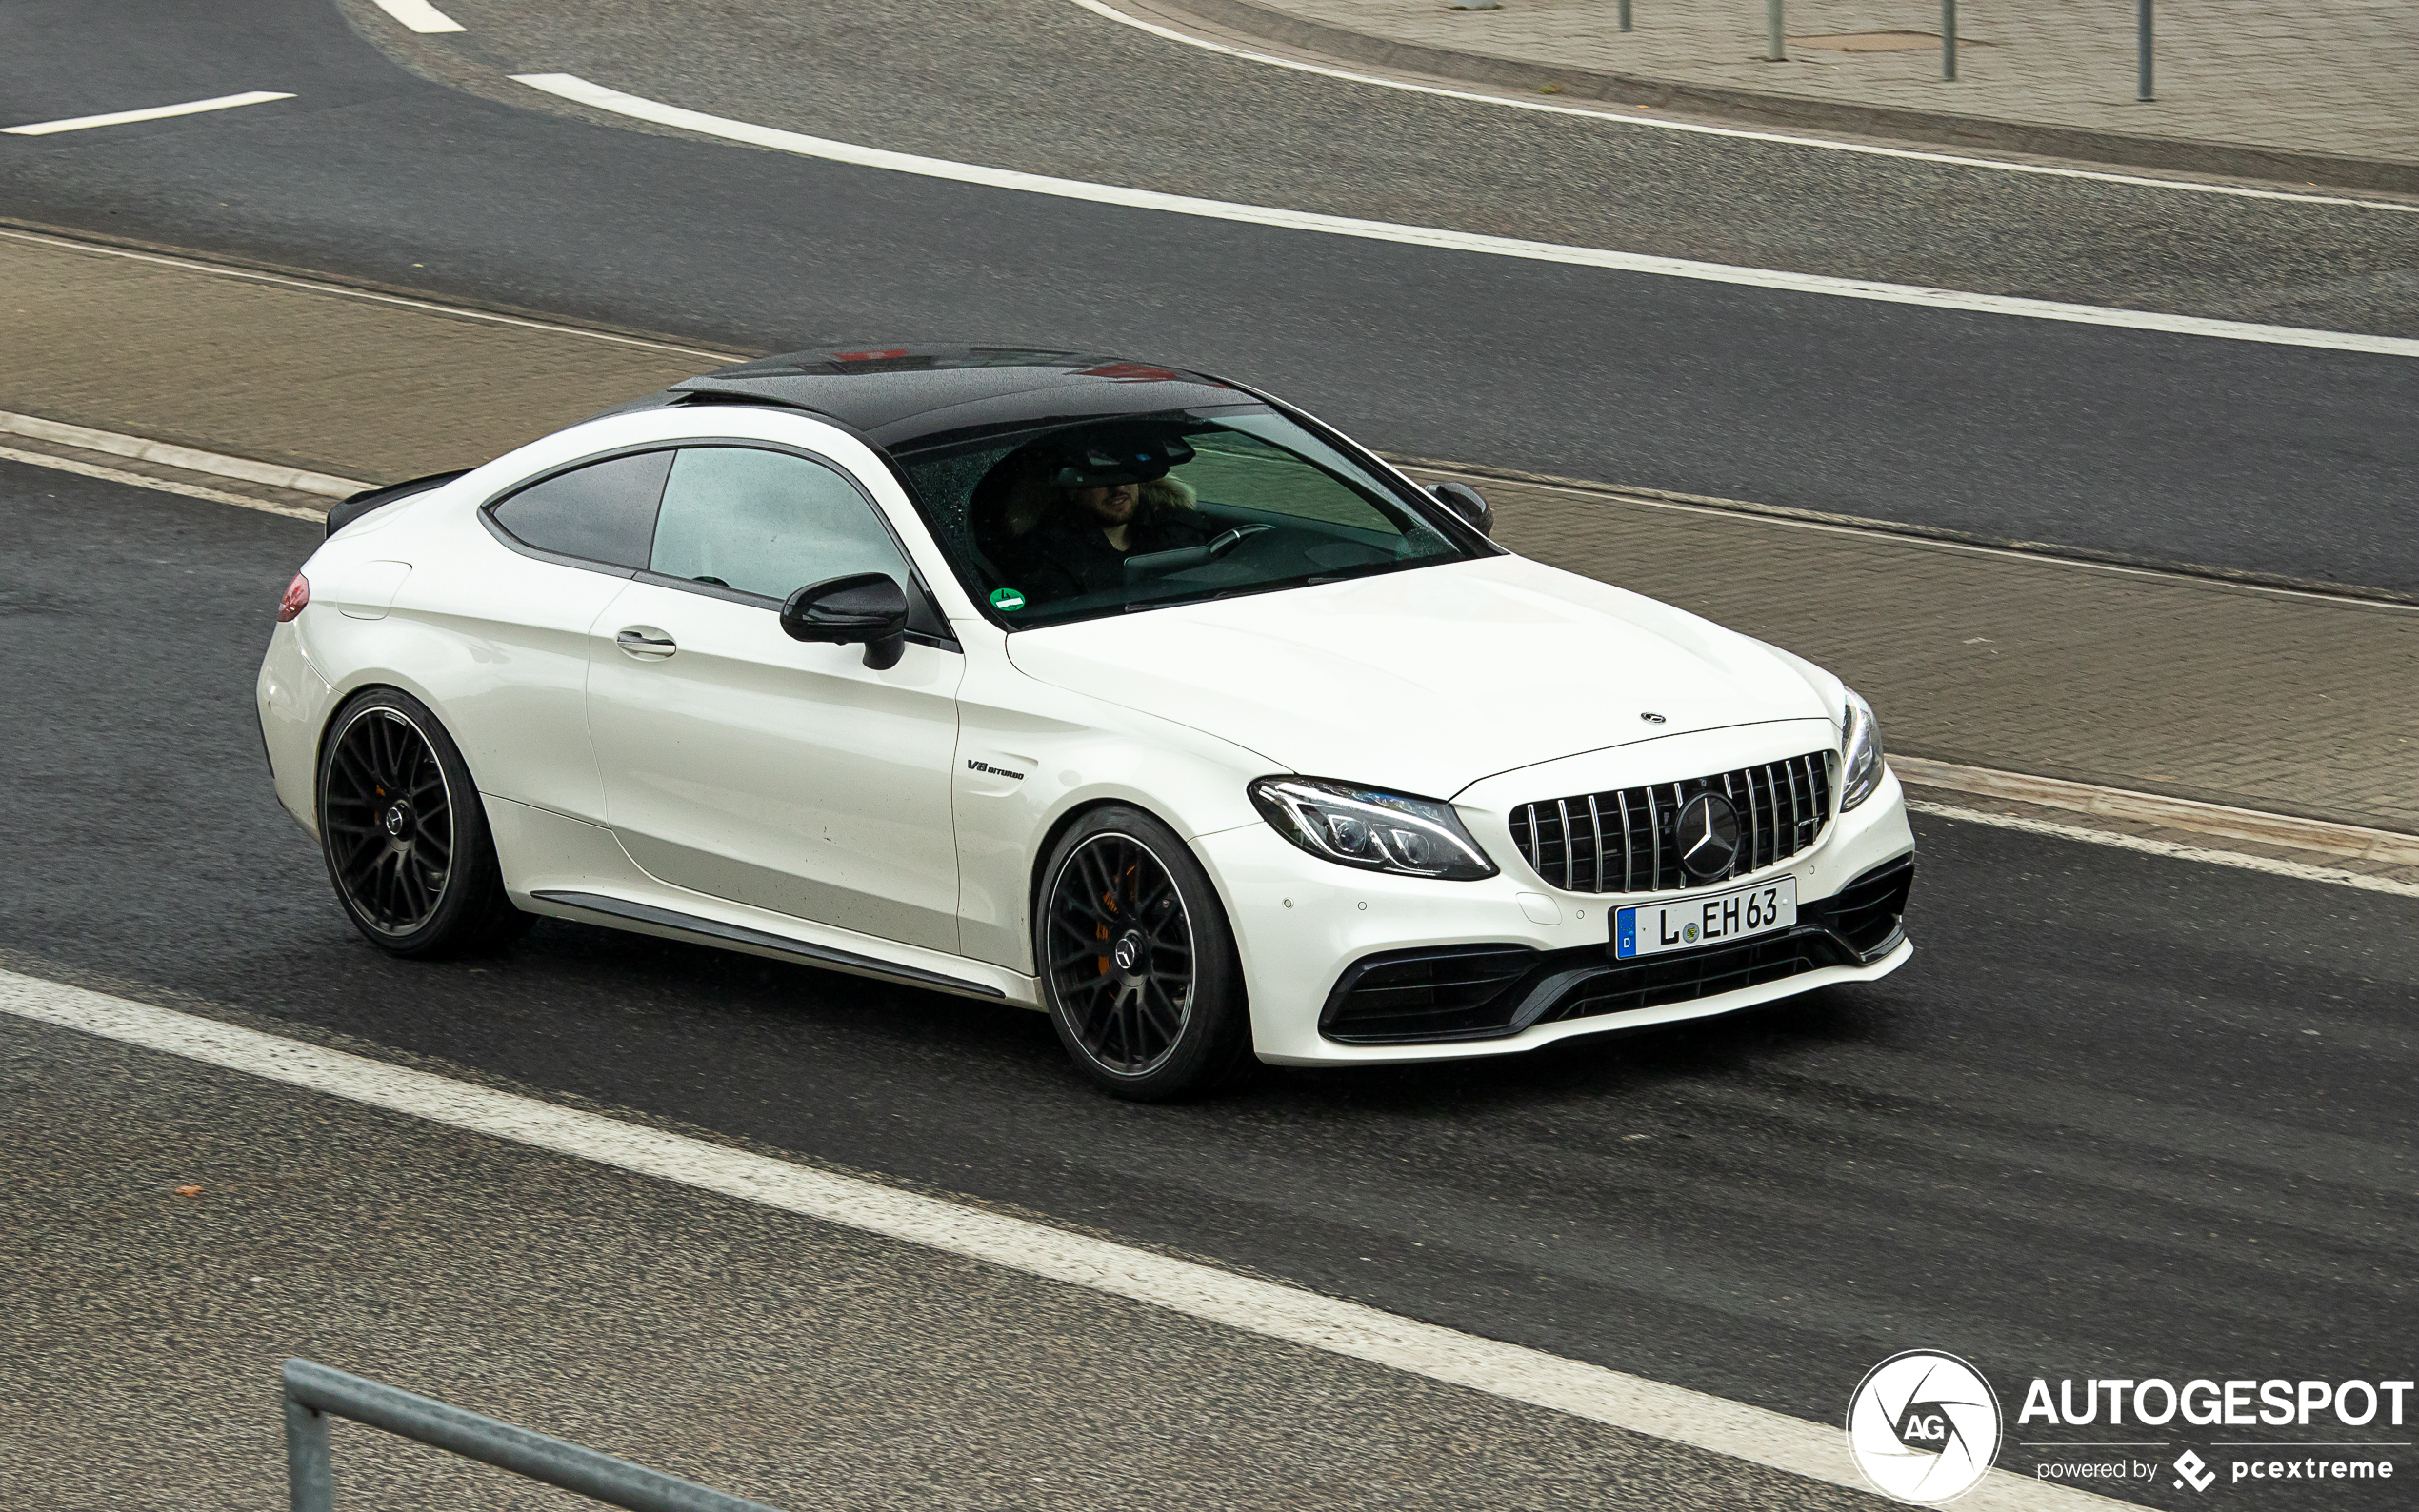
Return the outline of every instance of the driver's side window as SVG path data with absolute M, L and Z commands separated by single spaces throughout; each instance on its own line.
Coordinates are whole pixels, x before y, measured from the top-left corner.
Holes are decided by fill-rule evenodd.
M 781 600 L 807 584 L 856 572 L 884 572 L 906 586 L 910 569 L 870 501 L 846 477 L 829 466 L 789 453 L 732 446 L 683 448 L 673 462 L 658 514 L 649 567 L 654 573 Z

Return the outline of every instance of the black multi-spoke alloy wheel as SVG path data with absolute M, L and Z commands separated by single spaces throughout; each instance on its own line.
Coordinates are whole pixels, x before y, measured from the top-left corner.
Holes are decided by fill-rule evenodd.
M 395 955 L 428 959 L 502 944 L 531 922 L 511 905 L 503 885 L 482 804 L 458 749 L 428 706 L 399 690 L 380 688 L 357 694 L 339 710 L 322 745 L 317 812 L 323 850 L 336 893 L 354 925 L 375 945 Z
M 1060 1039 L 1076 1063 L 1109 1091 L 1134 1100 L 1163 1101 L 1205 1090 L 1236 1067 L 1249 1046 L 1249 1020 L 1229 926 L 1208 877 L 1182 840 L 1162 822 L 1138 809 L 1114 805 L 1086 813 L 1061 836 L 1045 869 L 1036 922 L 1037 951 L 1046 1003 Z

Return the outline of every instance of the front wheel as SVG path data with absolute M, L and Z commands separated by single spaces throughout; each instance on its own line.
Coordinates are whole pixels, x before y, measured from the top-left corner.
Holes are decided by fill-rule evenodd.
M 336 894 L 355 926 L 378 948 L 401 957 L 436 958 L 503 944 L 531 923 L 507 897 L 479 795 L 455 744 L 424 704 L 393 688 L 378 688 L 356 695 L 339 710 L 323 747 L 318 786 L 318 816 L 323 853 Z
M 1036 927 L 1037 956 L 1046 1005 L 1062 1044 L 1093 1081 L 1114 1095 L 1139 1101 L 1167 1101 L 1208 1089 L 1240 1064 L 1249 1044 L 1249 1017 L 1230 929 L 1209 878 L 1181 839 L 1165 824 L 1139 809 L 1115 805 L 1086 813 L 1061 837 L 1045 870 Z

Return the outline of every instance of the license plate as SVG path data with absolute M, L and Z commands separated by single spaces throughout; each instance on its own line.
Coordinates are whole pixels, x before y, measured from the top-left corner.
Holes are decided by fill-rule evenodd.
M 1793 926 L 1797 918 L 1794 876 L 1784 876 L 1757 885 L 1693 899 L 1621 907 L 1614 914 L 1611 953 L 1618 959 L 1629 959 L 1726 942 Z

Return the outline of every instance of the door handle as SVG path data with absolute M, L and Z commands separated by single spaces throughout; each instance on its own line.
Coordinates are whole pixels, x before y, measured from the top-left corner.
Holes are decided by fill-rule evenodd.
M 667 632 L 648 627 L 633 627 L 621 629 L 616 636 L 616 645 L 626 654 L 640 661 L 659 661 L 670 657 L 678 649 L 675 642 Z

